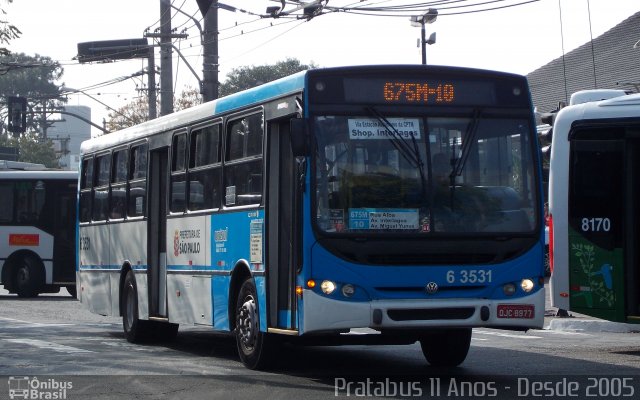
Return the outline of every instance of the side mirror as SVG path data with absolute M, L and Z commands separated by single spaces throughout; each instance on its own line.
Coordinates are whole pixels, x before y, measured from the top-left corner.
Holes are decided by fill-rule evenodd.
M 290 130 L 292 151 L 294 156 L 308 156 L 310 152 L 310 140 L 309 131 L 306 124 L 306 120 L 301 118 L 295 118 L 290 121 Z

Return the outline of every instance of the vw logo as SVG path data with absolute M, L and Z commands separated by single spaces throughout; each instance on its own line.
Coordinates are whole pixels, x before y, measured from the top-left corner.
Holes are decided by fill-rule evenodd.
M 426 285 L 425 289 L 428 295 L 429 294 L 433 294 L 437 293 L 438 289 L 438 287 L 437 283 L 434 282 L 430 282 Z

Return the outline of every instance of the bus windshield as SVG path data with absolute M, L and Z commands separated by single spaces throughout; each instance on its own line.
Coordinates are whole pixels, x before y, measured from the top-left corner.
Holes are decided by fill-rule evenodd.
M 317 145 L 315 183 L 318 228 L 322 232 L 334 234 L 349 233 L 381 234 L 494 233 L 532 233 L 536 227 L 537 215 L 534 165 L 530 123 L 527 119 L 484 117 L 477 109 L 472 116 L 459 117 L 392 116 L 375 113 L 368 115 L 324 115 L 315 117 L 313 126 Z

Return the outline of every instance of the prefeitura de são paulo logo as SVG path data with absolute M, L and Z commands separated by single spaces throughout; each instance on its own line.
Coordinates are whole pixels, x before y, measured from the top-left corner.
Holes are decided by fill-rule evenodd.
M 178 257 L 179 253 L 180 239 L 178 230 L 175 230 L 174 237 L 174 256 Z

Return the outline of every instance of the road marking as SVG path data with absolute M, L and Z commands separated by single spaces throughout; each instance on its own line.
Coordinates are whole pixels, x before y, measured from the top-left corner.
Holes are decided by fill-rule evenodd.
M 66 326 L 70 326 L 75 325 L 70 323 L 40 323 L 15 319 L 12 318 L 0 317 L 0 320 L 23 325 L 13 326 L 2 326 L 5 328 L 11 328 L 32 327 L 45 327 Z
M 542 337 L 540 336 L 527 335 L 523 334 L 520 335 L 505 333 L 491 331 L 479 329 L 475 329 L 474 328 L 473 333 L 503 337 L 511 338 L 524 339 L 542 339 Z
M 48 350 L 65 353 L 94 353 L 88 350 L 78 348 L 40 340 L 32 339 L 5 339 L 5 341 L 13 343 L 24 344 Z
M 551 334 L 563 335 L 572 336 L 593 336 L 593 335 L 585 333 L 580 332 L 568 331 L 564 331 L 545 329 L 541 329 L 543 330 L 538 330 L 535 332 L 546 334 L 546 333 Z

